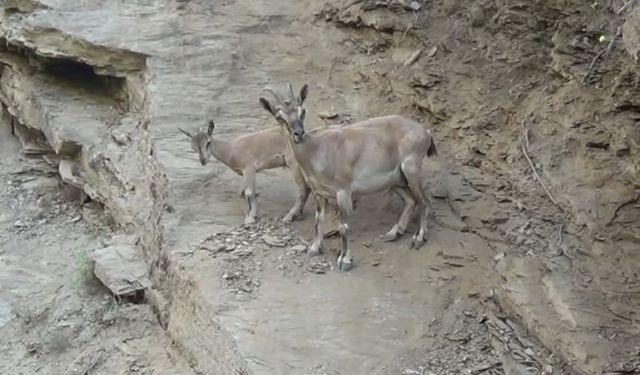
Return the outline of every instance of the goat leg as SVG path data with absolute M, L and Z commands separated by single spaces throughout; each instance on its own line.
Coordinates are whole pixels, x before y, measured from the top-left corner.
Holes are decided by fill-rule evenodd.
M 420 213 L 420 220 L 419 227 L 412 239 L 408 247 L 418 249 L 426 242 L 427 236 L 427 231 L 428 203 L 426 198 L 422 189 L 422 182 L 421 177 L 422 173 L 421 168 L 421 162 L 419 162 L 414 159 L 409 159 L 401 164 L 402 171 L 408 183 L 410 191 L 417 200 Z
M 324 233 L 324 238 L 331 238 L 339 236 L 340 234 L 339 226 L 334 229 L 328 231 Z M 356 210 L 359 203 L 359 199 L 352 199 L 352 210 Z M 338 215 L 339 213 L 339 206 L 338 208 Z
M 252 169 L 247 169 L 243 171 L 243 175 L 245 180 L 245 186 L 244 195 L 247 201 L 248 207 L 248 212 L 245 218 L 245 224 L 248 225 L 252 224 L 256 222 L 257 209 L 256 204 L 255 184 L 256 178 L 256 171 Z
M 388 242 L 394 241 L 401 237 L 405 232 L 407 228 L 411 215 L 416 204 L 416 201 L 410 189 L 406 187 L 395 187 L 391 189 L 398 194 L 402 198 L 404 202 L 404 208 L 400 216 L 398 223 L 393 226 L 383 237 L 383 241 Z
M 284 222 L 291 222 L 294 220 L 303 216 L 303 212 L 309 195 L 311 191 L 310 187 L 309 187 L 299 169 L 294 168 L 293 173 L 295 181 L 298 187 L 298 193 L 295 204 L 285 216 L 283 219 Z
M 345 272 L 350 270 L 353 266 L 353 258 L 351 254 L 348 238 L 349 232 L 348 218 L 353 209 L 350 191 L 340 191 L 337 195 L 337 200 L 339 211 L 339 224 L 338 229 L 340 234 L 342 247 L 337 262 L 337 268 Z
M 315 197 L 316 204 L 315 223 L 315 238 L 312 244 L 308 250 L 308 254 L 311 256 L 315 256 L 320 254 L 322 245 L 323 237 L 323 230 L 327 203 L 327 199 L 316 194 Z

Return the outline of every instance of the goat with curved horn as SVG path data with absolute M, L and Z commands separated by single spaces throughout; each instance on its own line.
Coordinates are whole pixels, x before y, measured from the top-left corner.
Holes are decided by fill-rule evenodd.
M 414 208 L 418 206 L 420 217 L 419 226 L 410 243 L 410 247 L 420 248 L 427 240 L 428 201 L 423 191 L 422 180 L 422 159 L 438 154 L 431 131 L 411 119 L 396 115 L 373 118 L 344 127 L 315 128 L 307 133 L 304 128 L 305 109 L 303 105 L 308 93 L 308 85 L 301 88 L 297 102 L 274 105 L 262 96 L 259 103 L 274 116 L 287 135 L 287 139 L 294 158 L 316 198 L 315 238 L 307 253 L 311 255 L 320 253 L 322 247 L 324 218 L 328 199 L 336 199 L 339 209 L 339 224 L 338 231 L 341 237 L 342 248 L 337 261 L 338 268 L 344 271 L 351 269 L 353 262 L 348 239 L 349 229 L 348 218 L 353 210 L 353 200 L 362 196 L 391 189 L 403 199 L 405 205 L 397 223 L 382 237 L 386 241 L 395 241 L 406 231 Z

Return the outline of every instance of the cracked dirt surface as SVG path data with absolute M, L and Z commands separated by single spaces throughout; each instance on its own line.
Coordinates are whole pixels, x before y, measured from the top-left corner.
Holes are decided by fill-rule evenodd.
M 150 306 L 122 303 L 114 299 L 93 277 L 88 261 L 88 252 L 119 240 L 98 206 L 94 204 L 82 206 L 65 198 L 53 170 L 42 162 L 20 156 L 20 144 L 11 137 L 6 112 L 2 120 L 0 142 L 2 190 L 0 196 L 2 232 L 0 236 L 0 344 L 0 372 L 7 374 L 110 374 L 121 373 L 190 374 L 192 370 L 172 346 L 170 339 L 166 336 Z
M 81 160 L 110 160 L 108 167 L 88 176 L 89 185 L 122 184 L 118 190 L 98 189 L 96 195 L 123 228 L 140 238 L 162 298 L 154 301 L 161 322 L 195 372 L 205 373 L 308 374 L 587 373 L 637 370 L 637 331 L 638 159 L 637 63 L 632 59 L 638 41 L 634 26 L 625 26 L 623 38 L 615 36 L 616 27 L 639 20 L 638 9 L 615 14 L 623 2 L 584 4 L 580 2 L 426 1 L 226 1 L 213 3 L 202 1 L 65 2 L 48 0 L 15 2 L 22 13 L 11 13 L 3 22 L 4 38 L 15 46 L 33 48 L 37 54 L 71 58 L 94 67 L 94 72 L 124 79 L 115 94 L 115 112 L 102 103 L 81 122 L 94 125 L 95 146 L 83 147 Z M 286 81 L 311 84 L 308 126 L 351 122 L 374 115 L 401 113 L 421 121 L 434 130 L 441 156 L 425 162 L 425 182 L 432 201 L 429 243 L 418 252 L 405 249 L 406 238 L 389 245 L 378 239 L 394 222 L 401 208 L 398 198 L 385 194 L 364 198 L 351 219 L 357 267 L 346 274 L 333 270 L 338 243 L 330 239 L 323 258 L 307 259 L 302 248 L 311 237 L 312 201 L 303 220 L 286 227 L 276 222 L 294 200 L 294 188 L 286 171 L 271 171 L 258 176 L 260 221 L 256 227 L 241 227 L 245 202 L 236 195 L 239 178 L 218 162 L 202 167 L 177 127 L 201 127 L 210 116 L 217 122 L 216 134 L 223 138 L 273 125 L 256 100 L 265 84 L 281 89 Z M 68 92 L 43 93 L 30 87 L 30 93 L 43 103 L 33 110 L 48 112 L 59 103 L 73 103 L 58 113 L 59 124 L 67 124 L 68 115 L 81 112 Z M 6 95 L 17 86 L 4 84 L 4 102 L 14 100 L 11 113 L 30 125 L 19 96 Z M 531 167 L 550 190 L 545 194 Z M 97 178 L 107 171 L 120 179 Z M 599 50 L 604 54 L 588 70 Z M 97 163 L 79 163 L 90 171 Z M 155 343 L 155 332 L 142 335 Z M 16 81 L 4 73 L 4 83 Z M 112 57 L 126 56 L 119 64 Z

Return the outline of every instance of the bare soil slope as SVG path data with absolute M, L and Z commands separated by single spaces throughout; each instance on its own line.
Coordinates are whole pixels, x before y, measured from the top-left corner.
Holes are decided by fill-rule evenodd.
M 338 374 L 570 373 L 597 374 L 608 371 L 637 371 L 638 252 L 640 217 L 638 65 L 640 11 L 620 1 L 586 3 L 575 1 L 320 1 L 147 1 L 90 3 L 47 1 L 6 2 L 2 30 L 7 50 L 2 52 L 2 101 L 21 128 L 36 129 L 61 160 L 72 160 L 78 173 L 66 182 L 104 206 L 121 231 L 133 234 L 149 262 L 154 286 L 150 292 L 160 323 L 195 373 Z M 292 204 L 295 195 L 287 171 L 270 171 L 258 177 L 260 223 L 251 227 L 241 226 L 245 202 L 236 195 L 240 178 L 216 161 L 203 168 L 177 127 L 196 128 L 215 118 L 217 135 L 223 138 L 275 125 L 256 102 L 265 84 L 282 89 L 286 81 L 311 84 L 307 126 L 353 122 L 370 116 L 397 113 L 416 118 L 435 131 L 440 156 L 425 163 L 425 182 L 433 204 L 429 243 L 418 252 L 405 249 L 406 239 L 389 245 L 378 238 L 394 223 L 401 208 L 397 197 L 381 194 L 363 199 L 352 219 L 354 254 L 358 266 L 346 274 L 333 270 L 338 242 L 330 240 L 322 258 L 309 259 L 303 252 L 312 230 L 312 208 L 303 220 L 287 227 L 276 221 Z M 161 345 L 142 357 L 155 359 L 171 352 L 149 325 L 135 323 L 143 339 Z M 89 69 L 80 80 L 61 77 L 59 67 Z M 144 306 L 125 306 L 138 318 L 149 314 Z M 25 333 L 19 330 L 6 337 L 16 339 Z M 91 82 L 89 90 L 77 82 Z

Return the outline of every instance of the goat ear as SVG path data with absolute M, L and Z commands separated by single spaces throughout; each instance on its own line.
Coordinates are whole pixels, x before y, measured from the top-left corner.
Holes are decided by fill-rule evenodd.
M 207 132 L 208 136 L 211 136 L 215 127 L 214 121 L 213 120 L 209 120 Z
M 187 137 L 192 138 L 192 134 L 185 130 L 181 128 L 178 128 L 178 130 L 187 136 Z
M 299 103 L 302 104 L 303 104 L 308 94 L 308 84 L 304 84 L 300 90 L 299 99 Z
M 260 96 L 259 101 L 265 110 L 266 110 L 274 116 L 275 116 L 276 111 L 272 104 L 265 98 Z

